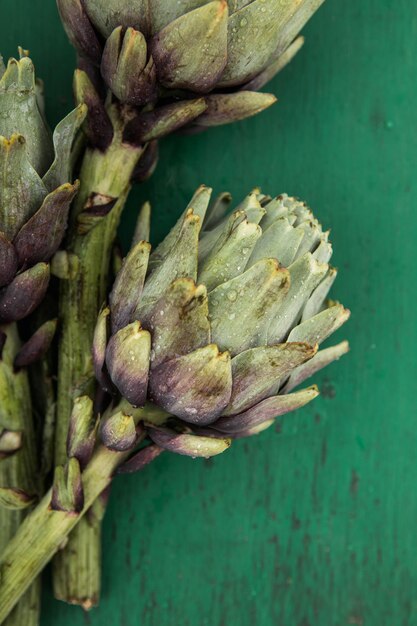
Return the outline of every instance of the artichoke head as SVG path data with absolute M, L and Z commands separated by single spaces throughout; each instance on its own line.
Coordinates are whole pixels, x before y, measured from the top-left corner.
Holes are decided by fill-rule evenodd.
M 239 120 L 259 112 L 271 105 L 275 100 L 274 95 L 254 93 L 279 71 L 299 49 L 303 39 L 295 40 L 298 33 L 324 0 L 136 0 L 57 0 L 61 17 L 68 36 L 82 58 L 100 70 L 101 77 L 120 102 L 138 107 L 147 106 L 157 107 L 166 101 L 185 101 L 197 96 L 205 96 L 206 111 L 196 111 L 193 120 L 185 119 L 183 125 L 198 129 Z
M 78 187 L 78 183 L 71 184 L 71 152 L 75 135 L 86 114 L 86 107 L 81 105 L 60 122 L 52 136 L 44 118 L 41 84 L 35 80 L 34 65 L 22 50 L 22 58 L 9 60 L 7 67 L 0 63 L 0 323 L 22 319 L 32 312 L 44 296 L 49 280 L 49 261 L 61 242 L 66 228 L 69 209 Z
M 255 189 L 230 213 L 230 194 L 223 193 L 210 204 L 211 190 L 203 186 L 196 193 L 174 228 L 152 253 L 146 240 L 148 207 L 140 220 L 134 243 L 117 276 L 106 308 L 101 312 L 96 328 L 93 353 L 97 378 L 107 390 L 115 390 L 134 406 L 145 406 L 145 413 L 157 414 L 157 423 L 147 425 L 149 436 L 158 446 L 194 456 L 210 455 L 223 450 L 228 439 L 254 434 L 270 425 L 275 417 L 303 406 L 319 394 L 315 386 L 292 393 L 288 393 L 311 375 L 347 351 L 347 342 L 318 352 L 319 345 L 347 320 L 350 313 L 340 304 L 326 299 L 336 276 L 336 270 L 329 266 L 332 248 L 327 236 L 306 204 L 286 195 L 272 198 Z

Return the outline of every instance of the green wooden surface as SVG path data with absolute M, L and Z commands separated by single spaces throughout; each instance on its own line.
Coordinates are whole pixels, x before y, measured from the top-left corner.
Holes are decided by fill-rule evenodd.
M 270 86 L 281 102 L 258 118 L 192 138 L 173 137 L 163 143 L 159 168 L 152 180 L 134 193 L 123 227 L 127 237 L 139 202 L 149 197 L 155 206 L 155 241 L 166 232 L 199 182 L 242 195 L 255 184 L 272 193 L 284 191 L 306 198 L 332 233 L 339 276 L 334 294 L 353 310 L 353 319 L 337 337 L 349 336 L 352 354 L 317 378 L 324 394 L 317 401 L 260 436 L 236 443 L 228 453 L 209 462 L 164 455 L 141 475 L 116 479 L 105 524 L 103 597 L 100 608 L 85 616 L 81 610 L 54 602 L 47 587 L 41 626 L 139 626 L 338 626 L 353 624 L 368 626 L 414 626 L 417 622 L 417 454 L 415 387 L 417 330 L 416 317 L 415 238 L 417 215 L 417 14 L 413 0 L 328 0 L 306 30 L 307 44 L 294 62 Z M 70 108 L 72 53 L 59 25 L 53 0 L 2 0 L 0 7 L 0 47 L 7 57 L 18 43 L 31 48 L 40 73 L 47 79 L 48 109 L 53 122 Z

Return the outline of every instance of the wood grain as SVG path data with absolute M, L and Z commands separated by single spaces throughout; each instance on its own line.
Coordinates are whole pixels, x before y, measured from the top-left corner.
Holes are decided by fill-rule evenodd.
M 255 184 L 272 193 L 285 191 L 305 198 L 332 232 L 339 277 L 332 294 L 351 308 L 354 316 L 338 338 L 349 336 L 352 353 L 318 378 L 323 392 L 320 399 L 256 438 L 236 443 L 228 453 L 207 463 L 165 454 L 142 475 L 116 479 L 104 531 L 104 586 L 101 607 L 85 617 L 80 610 L 54 602 L 48 589 L 45 593 L 42 626 L 114 625 L 123 626 L 407 626 L 417 624 L 417 534 L 417 443 L 415 385 L 417 374 L 416 274 L 417 182 L 417 15 L 412 0 L 328 0 L 306 29 L 307 43 L 297 58 L 269 87 L 279 96 L 279 103 L 260 117 L 195 137 L 172 137 L 163 143 L 159 168 L 153 179 L 133 194 L 122 234 L 127 241 L 139 202 L 149 197 L 155 208 L 155 242 L 165 233 L 201 181 L 239 197 Z M 47 85 L 48 109 L 54 122 L 70 107 L 72 54 L 57 20 L 54 2 L 3 0 L 0 9 L 0 43 L 7 57 L 18 43 L 30 48 Z

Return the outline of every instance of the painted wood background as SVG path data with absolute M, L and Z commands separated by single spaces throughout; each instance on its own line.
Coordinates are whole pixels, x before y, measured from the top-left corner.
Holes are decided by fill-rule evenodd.
M 317 378 L 323 394 L 312 404 L 258 437 L 236 443 L 228 453 L 209 462 L 165 455 L 141 475 L 116 479 L 105 524 L 103 597 L 100 608 L 85 616 L 81 610 L 54 602 L 46 583 L 42 626 L 330 626 L 412 626 L 417 624 L 417 414 L 415 396 L 417 374 L 416 271 L 417 183 L 417 14 L 414 0 L 328 0 L 306 29 L 306 45 L 294 62 L 270 86 L 280 103 L 258 118 L 192 138 L 173 137 L 163 143 L 158 174 L 132 196 L 122 233 L 128 237 L 138 203 L 149 197 L 155 207 L 154 240 L 158 240 L 172 224 L 197 185 L 204 182 L 218 190 L 230 189 L 237 198 L 255 184 L 272 194 L 284 191 L 306 198 L 326 226 L 331 226 L 339 277 L 333 294 L 353 310 L 353 318 L 337 338 L 348 337 L 352 348 L 350 355 Z M 58 21 L 53 0 L 2 0 L 0 7 L 0 48 L 7 57 L 18 44 L 31 49 L 40 74 L 46 79 L 49 117 L 53 122 L 70 109 L 73 55 Z

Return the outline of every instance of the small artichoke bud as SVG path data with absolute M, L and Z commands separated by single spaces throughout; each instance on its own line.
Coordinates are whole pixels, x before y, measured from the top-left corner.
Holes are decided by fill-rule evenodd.
M 51 344 L 55 334 L 57 325 L 57 321 L 56 319 L 50 320 L 41 325 L 37 330 L 30 338 L 20 349 L 14 360 L 14 367 L 17 369 L 29 366 L 41 358 L 48 350 Z
M 181 455 L 190 456 L 194 458 L 200 457 L 207 458 L 220 454 L 230 447 L 231 443 L 231 439 L 227 438 L 215 438 L 195 435 L 186 433 L 178 434 L 172 432 L 166 429 L 149 427 L 148 431 L 151 438 L 158 446 Z
M 118 389 L 123 389 L 122 394 L 133 406 L 141 406 L 145 403 L 147 392 L 149 365 L 151 346 L 151 337 L 149 332 L 142 329 L 139 322 L 133 322 L 113 335 L 109 341 L 106 353 L 106 364 L 112 381 Z
M 65 466 L 56 466 L 55 471 L 52 491 L 51 506 L 51 510 L 60 511 L 76 515 L 83 509 L 84 503 L 84 498 L 82 482 L 81 471 L 79 462 L 76 458 L 72 457 L 67 462 Z
M 93 401 L 87 396 L 80 396 L 75 399 L 69 425 L 67 441 L 67 453 L 69 458 L 75 457 L 79 462 L 81 470 L 86 466 L 91 457 L 94 448 L 98 421 L 93 412 Z
M 51 262 L 51 274 L 62 280 L 71 280 L 75 278 L 79 271 L 79 266 L 80 264 L 79 257 L 75 254 L 64 250 L 60 250 L 53 255 Z
M 0 488 L 0 507 L 12 510 L 23 510 L 27 508 L 32 505 L 35 501 L 35 496 L 31 495 L 20 489 L 16 488 Z
M 142 33 L 132 28 L 128 28 L 125 32 L 121 26 L 115 29 L 107 40 L 104 50 L 101 63 L 101 72 L 104 79 L 112 91 L 121 102 L 139 106 L 152 102 L 156 97 L 156 72 L 152 56 L 147 60 L 147 43 Z
M 10 59 L 6 70 L 0 80 L 0 110 L 2 114 L 0 122 L 0 135 L 8 139 L 14 134 L 19 134 L 25 137 L 25 149 L 29 160 L 36 172 L 41 176 L 46 172 L 53 159 L 53 148 L 52 137 L 38 105 L 34 66 L 32 60 L 25 56 L 19 60 Z
M 104 418 L 100 426 L 100 433 L 101 439 L 104 445 L 111 450 L 116 451 L 126 451 L 134 447 L 137 441 L 138 435 L 135 423 L 132 416 L 119 411 L 108 418 Z
M 5 458 L 15 453 L 21 448 L 23 439 L 21 431 L 12 431 L 7 429 L 3 429 L 0 433 L 0 459 Z

